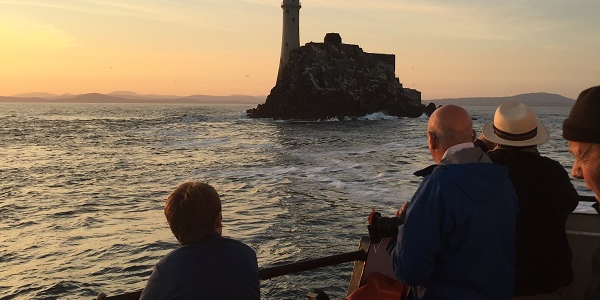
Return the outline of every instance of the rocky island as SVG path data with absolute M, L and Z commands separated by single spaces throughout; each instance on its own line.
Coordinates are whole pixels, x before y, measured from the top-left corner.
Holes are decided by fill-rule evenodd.
M 270 92 L 264 104 L 260 104 L 255 108 L 247 110 L 248 117 L 253 118 L 319 120 L 335 118 L 342 120 L 348 118 L 355 118 L 378 112 L 400 117 L 418 117 L 435 109 L 435 105 L 426 106 L 421 103 L 421 95 L 419 91 L 403 87 L 399 79 L 395 75 L 395 56 L 391 54 L 366 53 L 357 45 L 343 43 L 338 33 L 327 33 L 323 43 L 310 42 L 289 52 L 289 61 L 284 66 L 275 86 Z

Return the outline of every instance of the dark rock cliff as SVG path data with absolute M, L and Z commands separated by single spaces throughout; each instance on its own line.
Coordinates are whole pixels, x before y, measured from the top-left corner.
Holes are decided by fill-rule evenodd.
M 312 120 L 349 117 L 354 118 L 377 112 L 383 112 L 389 115 L 405 117 L 419 117 L 426 111 L 420 100 L 420 92 L 411 89 L 409 95 L 395 76 L 394 69 L 393 55 L 364 53 L 360 46 L 330 42 L 324 43 L 309 43 L 290 52 L 290 59 L 284 70 L 282 78 L 271 91 L 264 104 L 260 104 L 255 108 L 247 110 L 248 116 L 252 118 L 297 119 Z M 388 61 L 380 59 L 386 55 Z

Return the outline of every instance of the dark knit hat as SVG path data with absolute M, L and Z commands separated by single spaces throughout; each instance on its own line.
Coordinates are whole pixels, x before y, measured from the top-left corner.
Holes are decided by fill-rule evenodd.
M 576 102 L 572 108 L 568 116 L 563 123 L 563 138 L 570 141 L 596 143 L 600 143 L 600 86 L 596 86 L 587 89 L 581 92 Z

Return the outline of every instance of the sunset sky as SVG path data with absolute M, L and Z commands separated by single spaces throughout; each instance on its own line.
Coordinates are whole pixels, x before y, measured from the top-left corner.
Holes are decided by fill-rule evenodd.
M 230 95 L 235 94 L 268 95 L 276 80 L 281 44 L 282 16 L 281 1 L 265 0 L 0 0 L 0 97 L 35 92 L 80 94 L 94 92 L 131 91 L 141 94 L 190 95 Z M 459 97 L 504 96 L 533 92 L 547 92 L 575 98 L 581 90 L 600 83 L 600 0 L 457 0 L 367 0 L 301 0 L 300 21 L 300 43 L 321 42 L 327 32 L 339 32 L 344 43 L 357 44 L 366 52 L 396 54 L 396 75 L 405 86 L 420 90 L 424 100 Z

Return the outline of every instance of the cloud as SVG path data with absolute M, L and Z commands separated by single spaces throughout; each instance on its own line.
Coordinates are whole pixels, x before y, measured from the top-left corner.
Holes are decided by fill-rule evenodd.
M 55 51 L 77 45 L 75 39 L 63 31 L 51 25 L 40 22 L 31 18 L 19 15 L 8 15 L 0 13 L 0 38 L 3 42 L 3 47 L 6 53 L 19 52 L 23 51 L 27 52 L 36 51 Z
M 0 5 L 5 5 L 15 7 L 29 7 L 42 9 L 47 12 L 55 11 L 59 13 L 62 12 L 68 12 L 83 13 L 93 15 L 124 17 L 136 19 L 143 19 L 167 22 L 176 22 L 182 18 L 171 8 L 176 8 L 176 6 L 165 3 L 135 0 L 121 1 L 116 1 L 106 0 L 102 1 L 92 0 L 78 0 L 74 1 L 58 0 L 22 0 L 18 1 L 6 0 L 0 0 Z
M 423 0 L 419 1 L 397 0 L 348 1 L 336 0 L 331 0 L 309 5 L 316 7 L 310 9 L 320 9 L 327 10 L 331 15 L 335 10 L 339 13 L 360 11 L 362 17 L 388 24 L 393 31 L 400 31 L 407 33 L 425 35 L 431 38 L 448 39 L 494 41 L 526 40 L 548 35 L 559 29 L 566 28 L 570 20 L 569 16 L 561 15 L 560 11 L 575 10 L 569 3 L 549 0 L 542 2 L 538 0 L 526 1 L 509 0 L 505 1 L 479 0 L 448 1 L 444 0 Z

